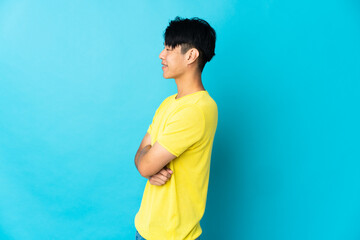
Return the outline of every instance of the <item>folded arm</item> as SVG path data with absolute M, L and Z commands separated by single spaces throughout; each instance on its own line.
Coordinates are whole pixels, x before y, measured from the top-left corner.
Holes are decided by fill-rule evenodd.
M 140 174 L 144 177 L 148 178 L 158 173 L 162 169 L 172 160 L 177 157 L 169 152 L 157 142 L 151 147 L 151 141 L 150 134 L 147 132 L 144 138 L 140 145 L 135 157 L 135 164 Z

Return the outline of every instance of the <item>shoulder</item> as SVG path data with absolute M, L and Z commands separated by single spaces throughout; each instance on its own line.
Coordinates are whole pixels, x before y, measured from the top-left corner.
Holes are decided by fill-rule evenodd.
M 185 103 L 187 104 L 182 104 L 176 107 L 176 109 L 174 109 L 172 116 L 174 118 L 180 119 L 184 121 L 201 122 L 204 120 L 204 114 L 202 109 L 201 108 L 201 107 L 194 103 Z
M 207 93 L 205 94 L 204 94 L 196 101 L 196 105 L 205 113 L 210 112 L 217 112 L 218 110 L 217 104 L 216 103 L 214 99 Z
M 188 103 L 177 106 L 175 112 L 179 112 L 191 114 L 199 114 L 203 112 L 203 111 L 199 105 L 195 103 Z

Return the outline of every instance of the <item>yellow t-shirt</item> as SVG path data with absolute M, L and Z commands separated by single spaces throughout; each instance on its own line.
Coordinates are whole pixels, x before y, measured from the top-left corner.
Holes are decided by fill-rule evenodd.
M 147 240 L 193 240 L 200 236 L 202 232 L 200 225 L 200 220 L 204 214 L 208 187 L 211 155 L 214 136 L 216 131 L 218 116 L 217 106 L 214 100 L 210 96 L 207 91 L 203 90 L 176 99 L 177 94 L 170 96 L 163 101 L 157 110 L 148 131 L 151 136 L 151 145 L 157 142 L 171 153 L 177 157 L 166 166 L 174 172 L 169 181 L 165 184 L 161 186 L 155 186 L 147 182 L 144 192 L 140 209 L 135 218 L 135 226 L 139 233 Z

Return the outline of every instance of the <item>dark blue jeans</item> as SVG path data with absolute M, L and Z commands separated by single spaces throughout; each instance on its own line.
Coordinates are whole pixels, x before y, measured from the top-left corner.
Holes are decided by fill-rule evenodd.
M 136 236 L 135 240 L 147 240 L 143 238 L 138 232 L 137 230 L 136 232 Z M 198 239 L 194 239 L 196 240 L 200 240 L 200 237 L 196 238 Z

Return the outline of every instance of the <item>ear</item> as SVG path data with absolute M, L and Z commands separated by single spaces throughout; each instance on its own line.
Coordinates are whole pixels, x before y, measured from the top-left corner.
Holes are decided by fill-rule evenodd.
M 186 60 L 188 64 L 191 64 L 197 60 L 199 56 L 199 52 L 196 48 L 192 48 L 188 50 L 186 54 Z

